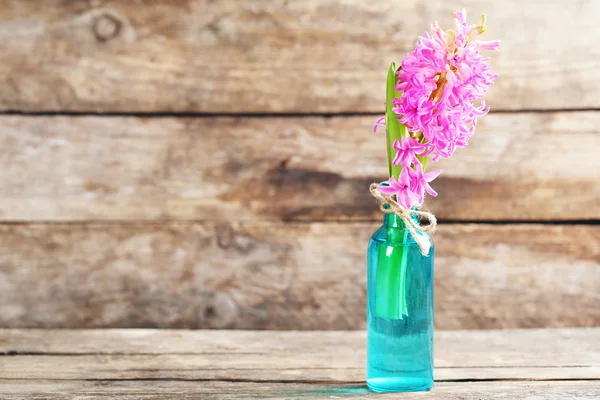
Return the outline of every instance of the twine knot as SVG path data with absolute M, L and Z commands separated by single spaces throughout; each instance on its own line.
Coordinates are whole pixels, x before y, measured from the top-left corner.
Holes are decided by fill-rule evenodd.
M 428 256 L 430 251 L 431 243 L 428 237 L 422 233 L 434 233 L 437 225 L 437 219 L 431 212 L 419 210 L 408 209 L 398 204 L 393 195 L 388 195 L 384 194 L 379 191 L 380 184 L 376 183 L 372 183 L 369 188 L 371 195 L 378 201 L 380 210 L 385 213 L 394 213 L 402 219 L 409 232 L 419 247 L 423 256 Z M 419 221 L 415 222 L 412 217 L 414 215 L 419 216 Z M 429 222 L 426 224 L 421 224 L 422 219 Z

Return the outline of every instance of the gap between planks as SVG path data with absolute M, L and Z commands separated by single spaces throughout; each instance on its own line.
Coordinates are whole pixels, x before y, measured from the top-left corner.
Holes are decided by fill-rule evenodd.
M 0 357 L 18 357 L 41 356 L 75 357 L 98 356 L 124 357 L 131 356 L 157 356 L 157 353 L 147 353 L 141 352 L 133 354 L 129 353 L 98 352 L 94 353 L 43 352 L 25 352 L 9 351 L 4 353 L 0 353 Z M 504 365 L 476 365 L 474 366 L 437 366 L 435 370 L 456 369 L 512 369 L 516 366 Z M 227 355 L 232 354 L 227 352 L 167 352 L 159 354 L 162 356 L 194 356 Z M 551 368 L 587 368 L 594 367 L 594 365 L 562 365 L 558 366 L 546 365 L 522 365 L 518 368 L 534 368 L 538 369 Z M 512 378 L 484 378 L 480 379 L 441 379 L 435 381 L 464 381 L 515 380 Z M 597 380 L 594 378 L 559 378 L 537 379 L 530 379 L 524 378 L 523 380 L 531 381 L 540 380 Z M 256 352 L 236 352 L 235 356 L 254 355 L 259 355 L 264 353 Z M 211 368 L 210 371 L 221 370 L 243 370 L 246 368 Z M 287 368 L 276 367 L 272 368 L 259 368 L 266 370 L 270 369 L 283 370 L 295 370 L 298 368 Z M 327 367 L 310 367 L 310 370 L 331 369 Z M 131 379 L 106 379 L 109 380 L 141 380 L 141 378 L 133 378 Z M 290 382 L 285 380 L 272 380 L 271 382 Z M 337 368 L 350 370 L 357 369 L 353 367 Z M 146 371 L 146 369 L 129 369 L 139 371 Z M 9 380 L 13 378 L 4 378 L 0 377 L 0 380 L 7 379 Z M 254 382 L 259 382 L 259 380 L 248 380 Z M 197 379 L 200 380 L 214 380 L 212 379 Z M 173 380 L 166 377 L 164 380 Z M 238 379 L 233 379 L 230 381 L 238 381 Z M 175 369 L 174 370 L 180 371 L 183 369 Z M 186 380 L 197 380 L 195 379 L 183 379 Z M 170 369 L 160 369 L 166 371 Z M 348 382 L 355 382 L 351 380 Z
M 168 218 L 170 219 L 106 220 L 97 219 L 83 220 L 10 220 L 4 221 L 0 220 L 0 226 L 20 226 L 24 227 L 31 226 L 81 226 L 85 225 L 92 226 L 114 226 L 116 225 L 134 227 L 149 227 L 164 226 L 168 224 L 184 225 L 224 223 L 252 223 L 256 224 L 267 223 L 280 224 L 309 225 L 315 223 L 350 225 L 364 223 L 372 223 L 381 222 L 381 218 L 373 219 L 354 219 L 350 220 L 346 219 L 335 220 L 314 218 L 298 220 L 288 219 L 269 218 L 254 220 L 238 220 L 185 219 L 178 219 Z M 554 220 L 466 220 L 462 219 L 458 220 L 437 219 L 437 225 L 494 225 L 498 226 L 507 225 L 544 225 L 569 226 L 573 225 L 582 226 L 594 226 L 600 224 L 600 219 Z
M 68 382 L 48 381 L 33 382 L 22 380 L 18 381 L 4 382 L 2 393 L 4 398 L 13 399 L 36 393 L 36 397 L 45 394 L 45 399 L 80 399 L 82 395 L 87 399 L 125 398 L 137 400 L 141 398 L 163 399 L 176 397 L 190 399 L 224 399 L 223 394 L 228 399 L 268 398 L 275 399 L 326 399 L 350 394 L 352 399 L 361 399 L 372 398 L 373 394 L 362 384 L 352 384 L 256 383 L 221 381 L 212 382 L 210 386 L 199 385 L 195 382 L 185 381 L 158 382 L 154 381 L 72 381 Z M 500 399 L 507 400 L 529 398 L 543 399 L 574 398 L 597 399 L 600 393 L 597 384 L 593 381 L 565 382 L 462 382 L 456 383 L 438 382 L 433 390 L 425 395 L 428 399 Z M 423 399 L 424 393 L 402 393 L 402 399 Z M 395 399 L 399 395 L 395 393 L 377 394 L 377 399 Z M 70 397 L 75 394 L 81 395 L 76 397 Z
M 37 382 L 41 380 L 52 382 L 217 382 L 248 383 L 265 384 L 274 383 L 286 385 L 301 384 L 334 384 L 339 385 L 363 383 L 365 380 L 336 380 L 314 379 L 297 379 L 293 380 L 269 379 L 264 380 L 256 379 L 232 378 L 228 379 L 220 378 L 216 379 L 208 378 L 174 378 L 172 377 L 164 378 L 67 378 L 63 379 L 59 378 L 20 378 L 0 378 L 0 383 L 3 381 L 9 382 L 20 381 L 26 381 Z M 593 382 L 600 381 L 600 378 L 541 378 L 537 379 L 531 378 L 493 378 L 435 379 L 435 383 L 504 382 Z
M 277 113 L 247 113 L 237 112 L 229 113 L 225 112 L 219 113 L 197 112 L 169 112 L 165 111 L 147 112 L 124 112 L 114 111 L 96 112 L 91 110 L 85 111 L 38 111 L 16 110 L 0 110 L 0 116 L 8 116 L 12 115 L 38 117 L 68 116 L 69 117 L 132 117 L 143 118 L 210 118 L 229 117 L 252 118 L 304 118 L 321 117 L 326 118 L 343 117 L 380 116 L 386 110 L 382 109 L 382 112 L 334 112 L 330 113 L 324 112 L 305 112 L 291 113 L 287 112 Z M 488 114 L 504 114 L 559 113 L 595 112 L 600 111 L 600 108 L 573 108 L 567 109 L 563 108 L 547 109 L 525 109 L 513 110 L 500 108 L 491 110 Z

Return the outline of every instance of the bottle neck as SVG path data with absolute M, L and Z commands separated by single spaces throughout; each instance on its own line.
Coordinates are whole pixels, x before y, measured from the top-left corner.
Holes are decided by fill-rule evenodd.
M 388 228 L 392 228 L 405 229 L 405 224 L 401 217 L 400 217 L 394 213 L 384 213 L 384 225 Z
M 406 229 L 406 224 L 403 219 L 394 213 L 384 213 L 384 221 L 383 225 L 388 228 Z M 411 219 L 417 224 L 420 218 L 416 215 L 412 214 Z

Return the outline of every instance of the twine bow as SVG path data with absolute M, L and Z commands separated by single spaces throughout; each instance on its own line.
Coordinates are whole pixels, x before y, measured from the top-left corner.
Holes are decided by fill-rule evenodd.
M 422 234 L 436 231 L 437 219 L 431 212 L 418 210 L 407 209 L 396 202 L 393 195 L 387 195 L 380 192 L 379 189 L 380 184 L 376 183 L 372 183 L 369 188 L 371 195 L 378 201 L 381 211 L 385 213 L 394 213 L 402 219 L 409 232 L 416 242 L 424 256 L 428 256 L 430 251 L 431 243 L 428 237 Z M 418 222 L 413 221 L 412 214 L 420 217 Z M 421 219 L 427 220 L 429 224 L 421 225 Z

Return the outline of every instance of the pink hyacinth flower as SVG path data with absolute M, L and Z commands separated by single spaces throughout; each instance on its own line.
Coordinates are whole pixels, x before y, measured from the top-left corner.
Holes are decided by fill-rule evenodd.
M 481 55 L 480 50 L 498 50 L 501 41 L 482 41 L 478 38 L 487 30 L 486 19 L 483 14 L 480 24 L 467 24 L 466 10 L 454 12 L 455 28 L 444 31 L 435 22 L 431 27 L 430 31 L 418 39 L 413 51 L 405 56 L 397 73 L 395 90 L 400 96 L 391 100 L 393 107 L 390 111 L 396 114 L 399 122 L 405 126 L 409 134 L 398 138 L 396 132 L 392 146 L 396 153 L 392 163 L 394 167 L 402 166 L 398 181 L 391 177 L 387 185 L 379 188 L 382 193 L 396 196 L 397 202 L 405 208 L 423 204 L 425 193 L 438 196 L 430 184 L 442 171 L 425 172 L 421 160 L 426 156 L 436 163 L 440 157 L 449 158 L 457 148 L 466 147 L 477 126 L 477 120 L 489 112 L 483 98 L 498 75 L 492 73 L 488 58 Z M 375 123 L 374 132 L 380 126 L 385 126 L 385 117 Z
M 424 191 L 435 197 L 437 196 L 437 192 L 428 184 L 440 175 L 442 171 L 438 170 L 425 173 L 422 168 L 421 164 L 417 164 L 416 170 L 412 169 L 408 169 L 410 172 L 409 177 L 411 192 L 416 194 L 418 203 L 422 204 L 424 200 Z
M 435 23 L 425 36 L 419 38 L 413 51 L 406 56 L 402 63 L 402 68 L 398 73 L 397 91 L 402 93 L 400 97 L 393 100 L 394 110 L 401 123 L 405 124 L 410 133 L 421 134 L 428 140 L 428 154 L 435 162 L 440 157 L 450 157 L 456 148 L 466 146 L 474 131 L 477 119 L 488 112 L 483 102 L 478 107 L 474 103 L 484 96 L 497 75 L 492 73 L 488 58 L 482 56 L 479 49 L 498 50 L 500 41 L 485 42 L 474 39 L 486 31 L 487 27 L 484 15 L 480 24 L 468 26 L 465 10 L 454 12 L 456 23 L 455 30 L 443 30 Z
M 402 165 L 402 166 L 407 168 L 411 166 L 411 164 L 415 164 L 419 163 L 419 162 L 416 156 L 424 152 L 427 148 L 427 146 L 420 143 L 413 138 L 409 137 L 402 137 L 400 142 L 396 139 L 393 144 L 393 149 L 397 151 L 396 155 L 392 162 L 394 166 Z
M 379 191 L 384 194 L 396 196 L 396 201 L 403 207 L 410 209 L 412 206 L 413 202 L 418 200 L 419 194 L 412 191 L 411 186 L 411 179 L 409 175 L 410 168 L 403 168 L 398 181 L 395 180 L 394 177 L 390 177 L 388 181 L 388 186 L 379 186 Z

